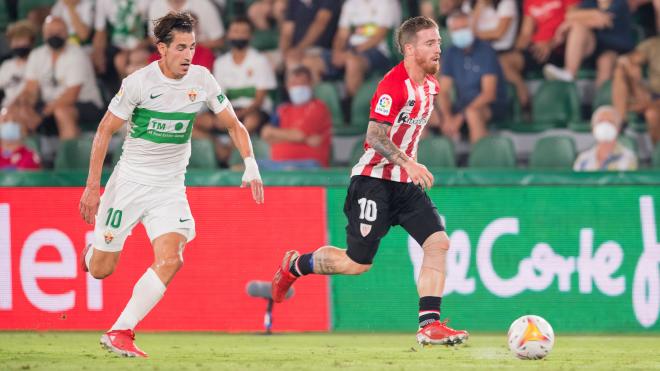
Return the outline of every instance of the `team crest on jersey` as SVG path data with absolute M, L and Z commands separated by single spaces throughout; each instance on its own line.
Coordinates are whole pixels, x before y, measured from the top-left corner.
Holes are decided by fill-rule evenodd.
M 372 226 L 368 224 L 362 223 L 360 223 L 360 232 L 363 237 L 366 237 L 370 232 L 372 228 Z
M 191 102 L 194 102 L 196 100 L 197 96 L 197 92 L 193 89 L 192 89 L 188 92 L 188 96 Z
M 387 94 L 382 94 L 379 98 L 375 108 L 375 112 L 382 115 L 386 116 L 390 114 L 390 112 L 392 105 L 392 100 L 391 96 Z
M 114 239 L 114 235 L 109 231 L 105 231 L 104 235 L 104 239 L 106 243 L 106 244 L 110 244 L 113 240 Z

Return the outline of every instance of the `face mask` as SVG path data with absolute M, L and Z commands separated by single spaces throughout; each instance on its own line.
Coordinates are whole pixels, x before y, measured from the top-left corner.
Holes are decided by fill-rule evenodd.
M 26 57 L 30 54 L 31 48 L 29 47 L 19 47 L 17 48 L 13 48 L 11 49 L 12 53 L 15 57 L 21 58 L 25 58 Z
M 66 41 L 65 39 L 59 36 L 52 36 L 48 38 L 47 37 L 46 42 L 51 48 L 56 50 L 61 49 L 64 45 Z
M 7 122 L 0 125 L 0 139 L 7 141 L 17 141 L 21 139 L 21 127 L 19 123 L 13 122 Z
M 248 46 L 249 42 L 249 40 L 247 39 L 233 39 L 229 40 L 230 44 L 233 48 L 242 49 L 246 48 Z
M 312 91 L 311 87 L 307 86 L 296 86 L 288 89 L 289 96 L 292 103 L 296 105 L 300 105 L 306 103 L 312 99 Z
M 611 142 L 615 140 L 618 134 L 618 131 L 615 125 L 610 122 L 604 121 L 596 124 L 593 129 L 593 134 L 597 142 L 601 143 L 606 142 Z
M 460 49 L 464 49 L 469 47 L 473 44 L 474 40 L 474 36 L 472 32 L 469 28 L 464 28 L 451 32 L 451 39 L 453 44 Z

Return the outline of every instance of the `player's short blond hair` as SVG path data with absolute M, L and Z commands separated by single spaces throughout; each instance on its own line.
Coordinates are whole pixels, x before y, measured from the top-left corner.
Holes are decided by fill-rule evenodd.
M 417 32 L 422 30 L 434 28 L 438 30 L 438 26 L 436 22 L 430 18 L 423 16 L 418 16 L 407 19 L 397 30 L 395 38 L 399 52 L 403 55 L 404 53 L 404 45 L 415 41 Z

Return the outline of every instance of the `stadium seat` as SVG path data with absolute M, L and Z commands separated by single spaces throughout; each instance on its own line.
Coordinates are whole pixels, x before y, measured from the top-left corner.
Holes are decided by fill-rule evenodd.
M 332 115 L 332 122 L 334 127 L 339 127 L 344 126 L 344 119 L 343 114 L 341 107 L 340 97 L 336 87 L 334 83 L 330 82 L 322 82 L 315 86 L 314 91 L 316 97 L 324 102 L 330 111 Z
M 654 150 L 652 154 L 651 163 L 652 161 L 652 167 L 656 169 L 660 169 L 660 145 L 656 145 Z
M 541 85 L 533 97 L 532 106 L 532 116 L 534 124 L 540 127 L 567 127 L 570 123 L 581 122 L 580 102 L 578 92 L 575 84 L 561 81 L 543 81 Z
M 417 152 L 417 158 L 420 163 L 430 168 L 456 168 L 456 162 L 453 142 L 446 137 L 432 136 L 419 141 Z
M 213 169 L 217 168 L 214 144 L 212 140 L 208 139 L 191 139 L 191 154 L 188 167 L 190 169 Z
M 472 146 L 471 152 L 468 161 L 468 166 L 472 168 L 514 168 L 516 164 L 516 157 L 513 143 L 510 138 L 497 136 L 488 136 L 483 138 L 478 142 Z
M 552 136 L 542 138 L 537 141 L 531 154 L 529 166 L 534 169 L 571 169 L 577 156 L 575 142 L 573 138 L 568 136 Z
M 256 160 L 270 159 L 270 145 L 266 142 L 260 139 L 259 137 L 253 136 L 251 139 L 252 144 L 255 157 Z M 229 162 L 229 165 L 232 166 L 238 165 L 243 163 L 243 160 L 238 149 L 235 148 L 232 152 Z
M 92 145 L 92 139 L 84 136 L 83 138 L 60 141 L 55 158 L 54 167 L 57 170 L 88 169 L 89 165 Z
M 278 48 L 279 36 L 279 32 L 275 29 L 271 29 L 269 30 L 255 30 L 250 43 L 252 47 L 260 51 L 266 51 L 273 50 Z
M 343 134 L 352 135 L 365 133 L 369 122 L 370 106 L 371 100 L 376 90 L 378 84 L 381 78 L 377 77 L 365 81 L 353 98 L 351 109 L 351 121 L 348 129 L 336 134 Z
M 506 116 L 496 121 L 491 122 L 496 128 L 500 129 L 521 127 L 530 126 L 528 125 L 524 125 L 522 118 L 522 110 L 515 88 L 512 84 L 508 83 L 507 86 L 507 91 L 508 105 L 507 109 Z

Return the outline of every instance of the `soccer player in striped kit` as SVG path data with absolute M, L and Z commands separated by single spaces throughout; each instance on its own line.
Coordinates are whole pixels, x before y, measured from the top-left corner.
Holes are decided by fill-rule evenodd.
M 325 245 L 312 253 L 300 255 L 297 251 L 288 251 L 273 279 L 272 295 L 275 302 L 281 302 L 289 288 L 299 277 L 309 274 L 336 274 L 355 275 L 364 273 L 370 269 L 380 241 L 392 225 L 401 225 L 423 248 L 424 254 L 422 266 L 417 284 L 419 296 L 419 328 L 416 340 L 421 344 L 459 344 L 468 339 L 468 333 L 450 328 L 440 320 L 440 305 L 446 277 L 446 262 L 449 240 L 435 206 L 424 190 L 433 186 L 433 176 L 424 165 L 417 163 L 416 154 L 419 137 L 431 114 L 435 97 L 438 93 L 439 84 L 434 76 L 439 70 L 441 40 L 437 24 L 427 17 L 416 17 L 403 22 L 397 33 L 397 41 L 404 60 L 388 72 L 381 81 L 371 102 L 370 119 L 366 135 L 365 152 L 353 168 L 344 210 L 348 220 L 347 231 L 347 250 Z

